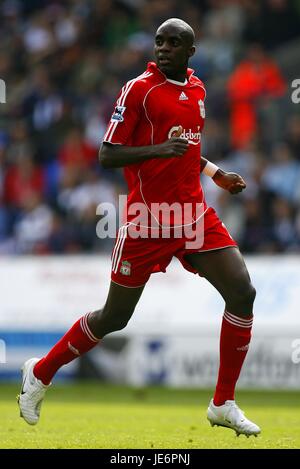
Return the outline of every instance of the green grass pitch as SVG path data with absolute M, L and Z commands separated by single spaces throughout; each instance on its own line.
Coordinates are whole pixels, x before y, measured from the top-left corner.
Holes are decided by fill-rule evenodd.
M 37 426 L 31 427 L 20 418 L 16 402 L 16 396 L 19 390 L 15 385 L 0 385 L 0 413 L 1 417 L 0 436 L 0 448 L 109 448 L 113 449 L 152 448 L 185 449 L 196 448 L 300 448 L 300 399 L 299 392 L 263 391 L 238 391 L 236 400 L 248 417 L 261 426 L 262 434 L 256 438 L 252 437 L 248 439 L 242 434 L 238 439 L 232 430 L 219 427 L 211 428 L 206 418 L 206 408 L 211 395 L 211 391 L 195 390 L 179 390 L 160 388 L 135 389 L 98 383 L 86 383 L 82 384 L 55 385 L 49 389 L 42 409 L 41 420 Z

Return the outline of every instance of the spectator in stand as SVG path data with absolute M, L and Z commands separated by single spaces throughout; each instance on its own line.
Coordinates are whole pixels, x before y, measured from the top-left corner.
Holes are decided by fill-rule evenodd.
M 8 168 L 4 182 L 4 199 L 7 204 L 20 208 L 24 200 L 28 194 L 34 192 L 42 195 L 44 187 L 44 173 L 42 168 L 35 165 L 33 161 L 32 155 L 27 155 L 19 158 L 17 162 Z
M 257 44 L 250 46 L 246 59 L 239 63 L 231 75 L 228 81 L 228 96 L 230 112 L 231 130 L 231 142 L 233 147 L 238 148 L 243 148 L 253 139 L 258 130 L 257 113 L 260 103 L 283 96 L 286 89 L 286 83 L 276 63 L 266 55 L 262 47 Z
M 76 167 L 80 171 L 87 169 L 92 165 L 96 163 L 95 160 L 95 152 L 94 148 L 90 146 L 84 138 L 80 129 L 78 128 L 74 128 L 69 131 L 63 144 L 58 151 L 58 159 L 62 167 L 71 166 Z
M 285 143 L 278 143 L 274 148 L 272 154 L 272 159 L 269 164 L 267 164 L 262 180 L 263 184 L 266 189 L 292 203 L 296 201 L 299 183 L 300 173 L 300 164 L 294 157 L 289 146 Z
M 15 226 L 16 252 L 22 254 L 42 254 L 47 252 L 47 240 L 51 232 L 53 215 L 49 207 L 43 203 L 43 201 L 39 193 L 33 191 L 31 192 L 27 192 L 22 201 L 22 213 L 18 221 Z
M 299 35 L 300 9 L 298 0 L 266 0 L 262 1 L 244 0 L 243 4 L 245 11 L 246 24 L 243 33 L 243 38 L 248 42 L 259 42 L 269 50 L 273 49 L 284 44 L 288 41 L 298 37 Z
M 293 114 L 290 118 L 287 123 L 286 140 L 295 158 L 300 162 L 300 115 Z
M 276 247 L 279 252 L 287 251 L 291 251 L 299 248 L 300 242 L 300 238 L 295 225 L 295 211 L 293 206 L 289 204 L 287 200 L 282 198 L 275 198 L 272 205 L 274 219 L 273 230 L 273 235 L 276 243 Z

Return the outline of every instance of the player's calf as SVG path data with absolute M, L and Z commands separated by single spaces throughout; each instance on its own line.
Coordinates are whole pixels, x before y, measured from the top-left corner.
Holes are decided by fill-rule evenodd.
M 133 310 L 120 308 L 118 311 L 116 311 L 104 308 L 101 310 L 97 310 L 90 314 L 89 319 L 89 326 L 93 331 L 94 334 L 102 338 L 109 333 L 124 329 L 127 325 L 133 313 Z

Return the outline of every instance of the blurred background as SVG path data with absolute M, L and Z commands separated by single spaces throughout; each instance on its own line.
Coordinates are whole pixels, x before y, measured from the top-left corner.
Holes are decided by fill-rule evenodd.
M 282 348 L 286 354 L 275 363 L 274 384 L 283 385 L 285 377 L 277 370 L 291 370 L 293 386 L 300 386 L 299 366 L 294 368 L 290 357 L 292 339 L 297 339 L 299 288 L 300 218 L 300 106 L 291 101 L 291 82 L 300 76 L 300 0 L 148 0 L 22 0 L 1 0 L 0 5 L 0 78 L 6 82 L 6 104 L 0 104 L 0 269 L 2 305 L 0 315 L 0 335 L 3 339 L 3 349 L 14 351 L 0 369 L 4 378 L 14 377 L 17 365 L 27 356 L 22 346 L 46 350 L 60 335 L 87 307 L 98 307 L 105 298 L 109 277 L 109 254 L 114 240 L 102 240 L 96 237 L 96 206 L 102 202 L 116 202 L 119 193 L 127 193 L 121 170 L 103 170 L 98 163 L 97 154 L 118 91 L 125 82 L 144 71 L 147 61 L 152 60 L 153 36 L 159 24 L 169 17 L 181 17 L 195 29 L 197 51 L 190 64 L 207 88 L 206 121 L 202 142 L 203 155 L 226 170 L 239 172 L 247 182 L 247 190 L 237 197 L 220 190 L 206 176 L 202 179 L 208 202 L 213 205 L 246 256 L 251 254 L 249 266 L 259 293 L 257 306 L 262 338 L 266 333 L 262 323 L 278 322 L 278 331 L 289 324 L 291 332 Z M 182 310 L 188 308 L 192 324 L 200 324 L 217 328 L 213 334 L 217 334 L 222 304 L 207 284 L 201 294 L 203 315 L 199 320 L 199 311 L 191 312 L 200 285 L 191 276 L 188 285 L 195 285 L 187 308 L 186 297 L 186 273 L 178 271 L 176 264 L 162 290 L 160 276 L 153 280 L 152 296 L 144 296 L 140 309 L 147 312 L 138 316 L 126 334 L 162 333 L 164 324 L 181 330 Z M 162 363 L 166 344 L 155 336 L 145 346 L 153 367 L 147 375 L 150 381 L 164 382 L 167 373 Z M 192 384 L 211 384 L 216 372 L 216 360 L 209 361 L 212 345 L 208 345 L 206 360 L 201 359 L 201 366 L 193 365 L 196 377 Z M 113 373 L 112 354 L 102 352 L 103 366 L 113 380 L 124 375 L 124 363 L 119 361 Z M 262 381 L 274 355 L 257 346 L 253 369 L 261 364 L 268 353 L 265 367 L 259 371 Z M 128 338 L 121 335 L 111 346 L 114 351 L 122 349 Z M 168 294 L 174 283 L 182 296 L 172 303 Z M 166 300 L 153 309 L 153 295 L 166 293 Z M 203 381 L 205 367 L 208 379 Z

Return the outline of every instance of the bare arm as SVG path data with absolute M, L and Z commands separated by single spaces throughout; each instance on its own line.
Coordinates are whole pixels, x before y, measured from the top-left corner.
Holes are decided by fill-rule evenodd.
M 180 157 L 188 150 L 188 140 L 179 137 L 182 132 L 182 128 L 179 128 L 175 136 L 160 144 L 146 146 L 136 147 L 106 143 L 103 143 L 99 151 L 99 160 L 101 165 L 105 168 L 118 168 L 156 158 L 161 158 Z

